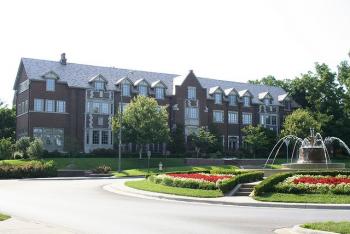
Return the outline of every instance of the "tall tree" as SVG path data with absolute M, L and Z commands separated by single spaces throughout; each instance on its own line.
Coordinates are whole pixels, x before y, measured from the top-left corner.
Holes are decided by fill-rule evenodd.
M 139 153 L 140 159 L 142 156 L 142 150 L 144 145 L 154 143 L 166 143 L 169 139 L 168 114 L 166 108 L 167 107 L 159 106 L 156 100 L 152 98 L 141 96 L 136 96 L 131 102 L 126 109 L 122 111 L 122 124 L 120 124 L 120 118 L 119 114 L 113 118 L 113 130 L 118 131 L 122 125 L 122 131 L 125 142 L 130 142 L 138 144 L 140 147 Z
M 14 140 L 15 139 L 16 117 L 15 108 L 9 108 L 0 101 L 0 139 L 3 138 L 10 138 Z
M 289 91 L 290 87 L 290 83 L 291 81 L 287 79 L 283 80 L 276 79 L 274 76 L 270 75 L 264 77 L 259 80 L 260 79 L 254 80 L 250 80 L 247 82 L 254 84 L 261 84 L 271 86 L 280 87 L 286 90 L 287 91 Z
M 206 130 L 205 128 L 201 127 L 198 132 L 197 134 L 191 134 L 189 137 L 190 140 L 193 144 L 195 148 L 197 157 L 198 159 L 200 152 L 202 152 L 206 153 L 210 147 L 210 146 L 215 144 L 217 141 L 216 137 L 211 132 Z
M 287 116 L 284 122 L 282 131 L 281 132 L 282 136 L 293 135 L 294 135 L 300 138 L 305 138 L 309 136 L 310 130 L 310 128 L 314 128 L 317 133 L 321 130 L 321 124 L 312 116 L 310 112 L 304 109 L 298 109 L 294 111 L 293 112 L 293 113 Z
M 260 125 L 256 126 L 248 125 L 241 130 L 244 134 L 244 143 L 248 145 L 249 148 L 252 152 L 254 158 L 256 157 L 258 152 L 262 153 L 269 149 L 271 149 L 274 143 L 276 138 L 276 134 L 270 130 L 265 128 Z

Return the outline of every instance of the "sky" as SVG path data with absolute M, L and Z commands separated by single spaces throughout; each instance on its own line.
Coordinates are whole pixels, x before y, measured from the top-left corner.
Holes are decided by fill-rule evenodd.
M 59 60 L 61 52 L 65 52 L 69 62 L 178 74 L 182 75 L 193 69 L 197 76 L 244 82 L 273 74 L 277 79 L 292 78 L 313 69 L 315 62 L 327 63 L 335 70 L 340 61 L 347 59 L 350 48 L 350 0 L 244 0 L 240 1 L 228 0 L 175 0 L 136 0 L 114 1 L 100 0 L 96 1 L 60 0 L 2 0 L 0 4 L 0 72 L 1 76 L 0 99 L 11 106 L 13 95 L 13 85 L 21 57 L 26 57 L 53 60 Z

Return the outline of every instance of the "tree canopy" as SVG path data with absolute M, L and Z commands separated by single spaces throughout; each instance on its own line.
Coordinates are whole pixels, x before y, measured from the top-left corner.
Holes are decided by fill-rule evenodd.
M 270 149 L 273 145 L 275 141 L 276 137 L 276 133 L 270 130 L 265 128 L 260 125 L 256 126 L 248 125 L 241 130 L 244 134 L 244 142 L 249 148 L 252 152 L 251 153 L 253 154 L 254 158 L 256 157 L 258 152 L 265 153 L 266 150 Z
M 16 119 L 16 113 L 14 108 L 9 108 L 0 101 L 0 139 L 3 138 L 10 138 L 14 140 L 15 139 Z
M 122 138 L 124 142 L 130 142 L 138 144 L 140 147 L 140 158 L 142 154 L 142 149 L 145 144 L 158 143 L 163 143 L 168 141 L 169 137 L 168 114 L 166 108 L 158 105 L 157 101 L 153 98 L 141 96 L 134 97 L 125 110 L 119 111 L 117 115 L 113 118 L 113 131 L 119 131 L 120 127 L 120 114 L 122 114 L 122 130 L 123 136 Z
M 199 129 L 197 134 L 193 133 L 189 136 L 189 140 L 191 141 L 194 146 L 196 151 L 197 157 L 199 157 L 200 152 L 202 152 L 206 153 L 210 147 L 210 146 L 214 145 L 217 141 L 217 139 L 214 134 L 207 130 L 203 127 L 199 128 Z

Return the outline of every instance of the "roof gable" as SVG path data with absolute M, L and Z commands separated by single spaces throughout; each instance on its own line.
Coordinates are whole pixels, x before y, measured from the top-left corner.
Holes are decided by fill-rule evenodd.
M 225 89 L 224 92 L 226 96 L 233 95 L 238 95 L 238 94 L 237 90 L 233 88 L 228 88 L 230 89 Z
M 42 75 L 41 77 L 45 79 L 59 79 L 59 76 L 53 71 L 51 70 L 47 72 Z
M 89 80 L 90 84 L 91 82 L 100 81 L 107 83 L 108 83 L 107 79 L 100 74 L 98 74 L 98 75 L 93 77 Z
M 209 89 L 209 93 L 210 95 L 218 92 L 223 93 L 224 92 L 222 88 L 219 86 L 214 86 L 216 87 L 212 87 Z

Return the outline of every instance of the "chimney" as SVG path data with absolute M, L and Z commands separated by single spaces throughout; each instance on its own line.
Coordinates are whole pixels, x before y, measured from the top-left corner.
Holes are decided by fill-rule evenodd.
M 62 53 L 61 56 L 60 62 L 62 65 L 66 65 L 67 64 L 67 60 L 65 56 L 65 53 Z

